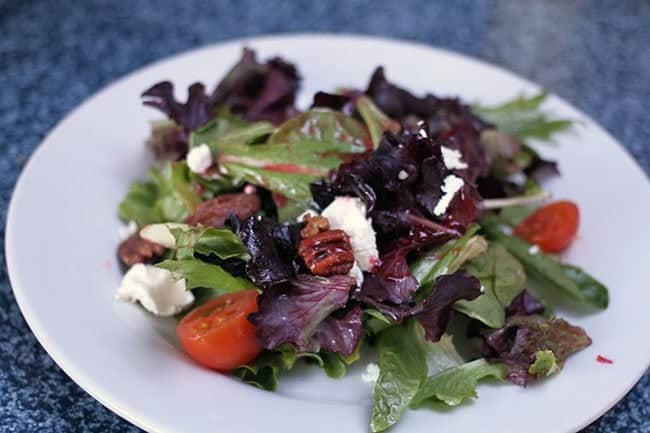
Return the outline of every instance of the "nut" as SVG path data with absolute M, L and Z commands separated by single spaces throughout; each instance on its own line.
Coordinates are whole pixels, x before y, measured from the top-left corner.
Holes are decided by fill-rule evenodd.
M 314 235 L 318 234 L 320 232 L 326 231 L 330 228 L 328 219 L 325 217 L 319 215 L 313 216 L 307 214 L 303 218 L 303 220 L 306 224 L 304 228 L 300 232 L 302 238 L 307 238 Z
M 139 233 L 135 233 L 119 245 L 118 250 L 118 256 L 121 262 L 128 267 L 132 266 L 139 263 L 145 263 L 150 261 L 155 257 L 161 256 L 165 250 L 164 246 L 154 243 L 140 237 Z
M 245 219 L 251 216 L 261 209 L 261 203 L 259 197 L 253 194 L 238 193 L 240 194 L 224 194 L 204 202 L 199 205 L 194 213 L 187 218 L 185 222 L 191 225 L 202 224 L 206 226 L 222 227 L 229 216 L 233 214 L 241 219 Z
M 298 252 L 311 272 L 317 275 L 326 276 L 340 274 L 347 274 L 353 266 L 355 260 L 352 252 L 352 248 L 348 236 L 341 230 L 327 230 L 308 237 L 302 240 L 299 245 Z

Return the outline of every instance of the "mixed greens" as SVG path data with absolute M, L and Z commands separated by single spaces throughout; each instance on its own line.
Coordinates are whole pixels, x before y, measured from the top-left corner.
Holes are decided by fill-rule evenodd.
M 546 140 L 572 126 L 569 120 L 557 119 L 542 109 L 546 94 L 518 98 L 495 107 L 465 105 L 457 99 L 427 95 L 419 97 L 388 81 L 381 67 L 374 71 L 366 90 L 347 89 L 337 93 L 316 93 L 312 107 L 302 112 L 294 106 L 300 80 L 296 67 L 278 57 L 260 63 L 252 50 L 245 49 L 242 58 L 210 93 L 200 82 L 190 86 L 186 103 L 175 100 L 172 83 L 162 82 L 143 92 L 144 103 L 165 112 L 167 119 L 154 124 L 148 144 L 160 161 L 144 182 L 134 182 L 118 210 L 123 222 L 134 222 L 139 229 L 121 244 L 117 253 L 129 272 L 151 266 L 171 272 L 177 284 L 170 289 L 138 277 L 136 294 L 123 295 L 124 299 L 163 302 L 166 290 L 186 290 L 192 295 L 168 311 L 179 311 L 179 339 L 192 358 L 210 368 L 229 372 L 262 389 L 274 391 L 282 374 L 301 361 L 318 365 L 332 378 L 344 376 L 348 365 L 359 361 L 361 346 L 373 347 L 379 357 L 370 430 L 378 433 L 397 423 L 409 408 L 455 406 L 476 395 L 476 387 L 481 380 L 508 381 L 522 386 L 558 373 L 569 356 L 592 343 L 584 330 L 554 316 L 552 302 L 570 300 L 569 306 L 603 309 L 608 305 L 608 289 L 580 268 L 562 262 L 556 254 L 571 242 L 577 229 L 577 206 L 561 202 L 554 211 L 535 208 L 548 196 L 541 187 L 544 178 L 558 174 L 557 163 L 543 159 L 526 140 Z

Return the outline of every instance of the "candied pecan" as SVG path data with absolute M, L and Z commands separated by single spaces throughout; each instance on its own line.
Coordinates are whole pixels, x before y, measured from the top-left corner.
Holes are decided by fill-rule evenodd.
M 165 249 L 164 246 L 154 243 L 140 237 L 139 233 L 135 233 L 119 245 L 118 250 L 118 256 L 123 264 L 129 267 L 139 263 L 144 263 L 148 262 L 155 257 L 162 255 Z
M 186 223 L 193 225 L 200 224 L 207 226 L 222 227 L 231 213 L 241 219 L 245 219 L 251 216 L 261 209 L 261 203 L 259 197 L 255 194 L 250 194 L 240 193 L 238 194 L 224 194 L 202 203 L 198 206 L 195 212 L 186 219 Z
M 324 276 L 339 274 L 345 274 L 350 271 L 354 263 L 354 258 L 351 245 L 348 236 L 341 230 L 328 230 L 316 234 L 302 240 L 299 245 L 298 252 L 307 266 L 313 274 Z
M 300 232 L 302 238 L 307 238 L 316 234 L 320 232 L 329 230 L 329 222 L 327 218 L 319 215 L 313 216 L 307 214 L 303 218 L 303 220 L 306 224 L 304 228 Z

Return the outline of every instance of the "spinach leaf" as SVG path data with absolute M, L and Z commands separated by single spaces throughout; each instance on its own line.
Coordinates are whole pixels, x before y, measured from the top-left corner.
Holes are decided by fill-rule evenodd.
M 125 198 L 119 205 L 119 217 L 125 221 L 134 221 L 140 226 L 160 222 L 181 222 L 196 209 L 201 200 L 191 184 L 189 171 L 184 163 L 169 163 L 160 168 L 153 168 L 149 170 L 149 180 L 145 182 L 134 182 Z
M 377 149 L 385 131 L 389 131 L 395 133 L 399 133 L 401 129 L 401 125 L 398 122 L 391 119 L 376 106 L 368 96 L 361 96 L 356 101 L 356 108 L 364 121 L 369 131 L 372 140 L 373 148 Z
M 425 355 L 413 328 L 419 325 L 412 320 L 403 325 L 391 327 L 380 334 L 378 342 L 380 376 L 375 387 L 375 396 L 370 427 L 373 432 L 382 432 L 397 422 L 402 416 L 410 404 L 412 399 L 417 393 L 419 388 L 427 373 L 427 367 Z
M 596 280 L 578 267 L 561 263 L 554 258 L 541 252 L 530 254 L 531 244 L 519 238 L 505 234 L 500 227 L 501 221 L 493 216 L 485 216 L 482 221 L 483 227 L 489 238 L 502 245 L 523 264 L 527 271 L 557 288 L 570 297 L 580 302 L 586 303 L 601 309 L 607 308 L 609 301 L 608 289 L 603 284 Z
M 502 365 L 496 364 L 489 364 L 485 359 L 481 358 L 461 365 L 450 368 L 439 373 L 429 377 L 424 381 L 417 394 L 413 399 L 411 405 L 415 407 L 419 406 L 427 400 L 432 399 L 440 400 L 450 406 L 455 406 L 461 403 L 464 399 L 477 396 L 476 389 L 478 382 L 488 377 L 493 377 L 497 379 L 502 380 L 504 376 L 504 369 Z
M 472 106 L 472 111 L 484 120 L 495 125 L 499 131 L 505 132 L 523 138 L 535 138 L 543 140 L 549 140 L 553 134 L 571 128 L 572 120 L 562 119 L 554 119 L 540 107 L 548 95 L 545 91 L 531 97 L 520 96 L 514 99 L 499 105 L 490 107 L 477 105 Z
M 213 296 L 255 288 L 252 282 L 243 278 L 233 276 L 218 265 L 207 263 L 195 258 L 190 258 L 181 260 L 165 260 L 155 265 L 181 275 L 187 280 L 187 289 L 192 289 L 200 287 L 206 289 L 211 289 L 210 294 Z
M 460 300 L 454 305 L 455 309 L 471 317 L 479 320 L 488 326 L 494 328 L 501 328 L 505 322 L 505 309 L 522 290 L 526 281 L 526 276 L 522 266 L 501 244 L 491 244 L 486 252 L 467 263 L 465 269 L 472 275 L 480 279 L 484 289 L 484 294 L 471 301 Z

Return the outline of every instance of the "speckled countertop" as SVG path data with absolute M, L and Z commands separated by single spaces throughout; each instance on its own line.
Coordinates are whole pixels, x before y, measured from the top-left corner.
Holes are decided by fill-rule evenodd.
M 318 31 L 372 34 L 422 42 L 454 50 L 506 67 L 547 87 L 594 118 L 624 144 L 648 174 L 650 164 L 650 2 L 642 0 L 582 1 L 578 0 L 428 1 L 403 0 L 291 1 L 267 1 L 241 0 L 204 2 L 191 0 L 125 1 L 106 0 L 72 1 L 0 0 L 0 212 L 3 223 L 15 181 L 25 161 L 49 129 L 88 96 L 120 76 L 150 62 L 190 48 L 234 38 L 271 33 Z M 135 432 L 140 431 L 107 410 L 66 377 L 37 343 L 19 312 L 2 265 L 0 269 L 0 432 Z M 588 433 L 650 433 L 650 373 L 612 410 L 584 431 Z

